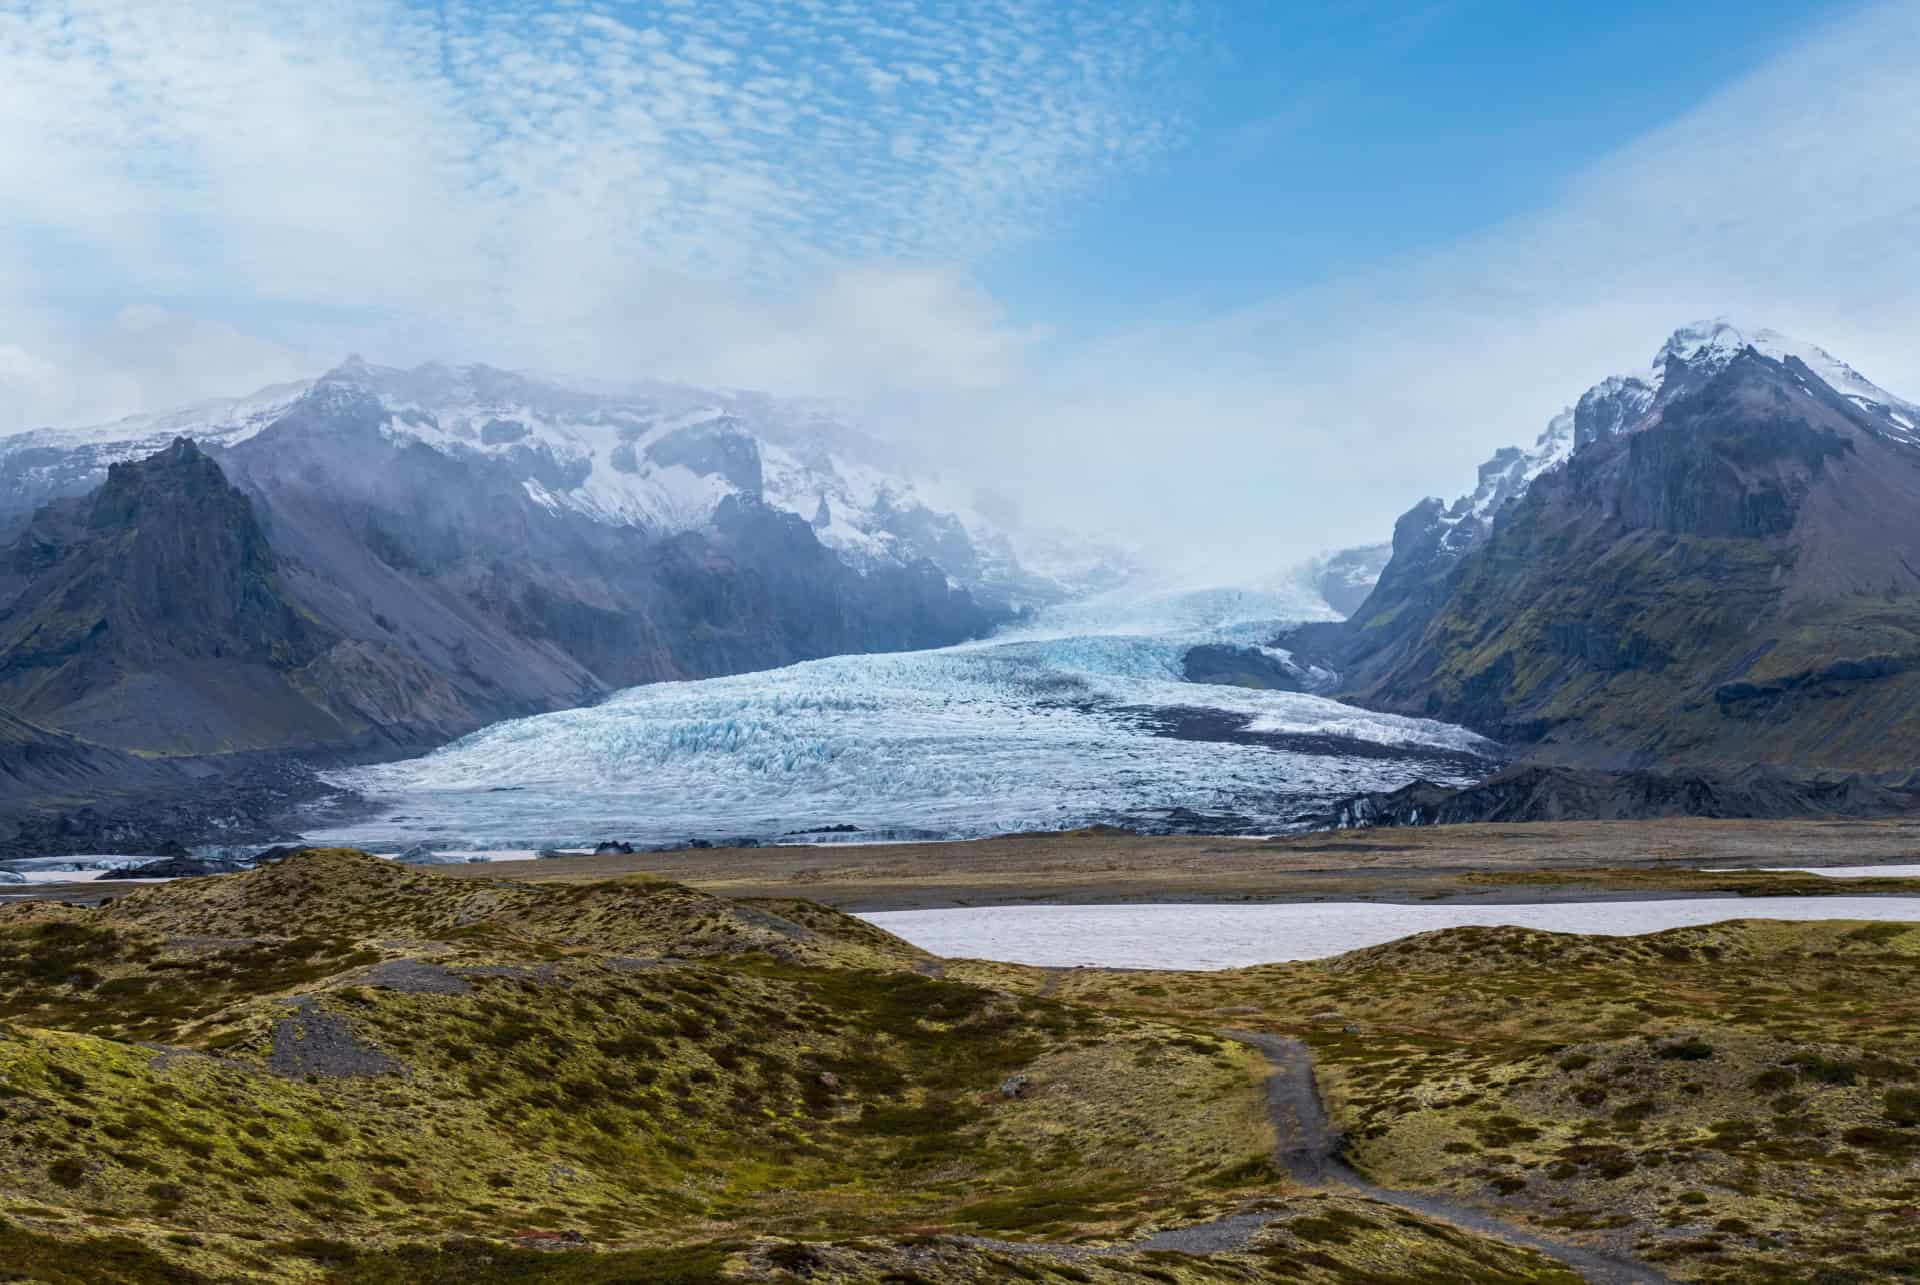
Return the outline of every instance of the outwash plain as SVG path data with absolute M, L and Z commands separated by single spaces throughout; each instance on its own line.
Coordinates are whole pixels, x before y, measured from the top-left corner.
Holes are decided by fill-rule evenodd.
M 1698 868 L 1910 860 L 1920 828 L 1908 823 L 1682 821 L 1381 831 L 1273 841 L 1135 838 L 1101 831 L 944 845 L 714 850 L 418 869 L 343 850 L 310 850 L 243 874 L 90 890 L 97 905 L 42 899 L 0 907 L 0 1278 L 52 1282 L 1222 1281 L 1877 1281 L 1920 1272 L 1920 927 L 1752 919 L 1623 939 L 1480 927 L 1431 933 L 1325 960 L 1213 972 L 1052 969 L 932 957 L 841 910 L 1023 902 L 1729 896 L 1920 891 L 1920 883 Z

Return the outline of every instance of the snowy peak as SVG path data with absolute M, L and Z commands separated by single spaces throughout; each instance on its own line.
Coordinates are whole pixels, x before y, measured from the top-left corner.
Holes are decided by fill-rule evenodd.
M 1599 381 L 1551 420 L 1532 448 L 1504 447 L 1480 467 L 1475 490 L 1444 510 L 1446 522 L 1489 521 L 1508 503 L 1522 495 L 1535 479 L 1597 441 L 1641 429 L 1657 421 L 1661 407 L 1724 373 L 1742 353 L 1750 351 L 1781 365 L 1799 364 L 1872 419 L 1876 430 L 1890 439 L 1920 445 L 1920 408 L 1873 384 L 1852 367 L 1821 348 L 1766 328 L 1741 328 L 1722 318 L 1679 327 L 1658 349 L 1646 376 L 1614 375 Z
M 1796 360 L 1849 401 L 1875 415 L 1897 412 L 1896 426 L 1913 429 L 1917 407 L 1871 382 L 1849 365 L 1820 347 L 1767 328 L 1741 328 L 1723 318 L 1695 323 L 1676 330 L 1655 356 L 1651 372 L 1652 385 L 1668 396 L 1676 374 L 1684 371 L 1698 382 L 1724 371 L 1741 352 L 1750 349 L 1769 359 L 1784 364 Z
M 1737 362 L 1767 363 L 1818 400 L 1843 411 L 1848 421 L 1863 431 L 1907 448 L 1920 448 L 1920 408 L 1880 387 L 1822 348 L 1764 328 L 1743 328 L 1721 318 L 1680 327 L 1660 346 L 1645 376 L 1615 375 L 1597 382 L 1551 420 L 1531 448 L 1509 447 L 1496 452 L 1479 470 L 1474 489 L 1449 504 L 1432 497 L 1411 508 L 1396 524 L 1393 559 L 1378 582 L 1389 590 L 1378 610 L 1386 611 L 1413 586 L 1428 584 L 1487 539 L 1501 516 L 1538 479 L 1598 443 L 1662 423 L 1668 411 L 1719 377 L 1738 378 Z
M 235 447 L 272 428 L 312 438 L 349 423 L 365 428 L 370 420 L 391 441 L 417 443 L 505 475 L 543 508 L 666 535 L 703 528 L 730 498 L 759 501 L 809 520 L 820 541 L 857 569 L 932 561 L 959 583 L 1016 606 L 1054 601 L 1111 583 L 1112 552 L 998 523 L 905 468 L 897 454 L 827 403 L 655 382 L 599 383 L 477 365 L 380 366 L 355 354 L 313 380 L 90 428 L 45 430 L 0 440 L 0 523 L 57 497 L 91 490 L 111 463 L 147 457 L 182 435 L 215 449 Z

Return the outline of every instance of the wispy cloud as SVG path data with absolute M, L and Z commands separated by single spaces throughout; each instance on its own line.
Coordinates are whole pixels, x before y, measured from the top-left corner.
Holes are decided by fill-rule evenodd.
M 471 353 L 592 367 L 727 369 L 730 350 L 782 347 L 755 319 L 773 301 L 819 295 L 831 306 L 862 290 L 926 310 L 903 317 L 892 347 L 926 327 L 935 354 L 996 344 L 950 333 L 957 319 L 981 320 L 962 283 L 951 298 L 929 301 L 927 283 L 956 280 L 953 268 L 1044 228 L 1093 184 L 1150 160 L 1178 131 L 1157 85 L 1184 43 L 1182 10 L 1167 0 L 982 0 L 962 5 L 907 0 L 535 5 L 342 0 L 317 5 L 40 1 L 0 4 L 0 256 L 23 264 L 12 298 L 39 302 L 66 318 L 150 299 L 258 323 L 295 347 L 324 348 L 353 326 L 367 345 L 440 342 Z M 18 314 L 0 318 L 0 344 L 60 348 Z M 872 363 L 854 359 L 848 382 L 858 384 Z
M 1119 511 L 1136 530 L 1152 529 L 1204 566 L 1257 571 L 1318 548 L 1385 538 L 1396 515 L 1423 494 L 1459 495 L 1495 446 L 1532 440 L 1552 414 L 1605 374 L 1642 369 L 1673 326 L 1721 313 L 1828 346 L 1885 387 L 1920 399 L 1920 82 L 1920 8 L 1894 3 L 1855 13 L 1579 175 L 1550 206 L 1459 242 L 1191 325 L 1117 325 L 1107 337 L 1032 369 L 1013 394 L 970 408 L 969 437 L 982 457 L 1024 461 L 1012 478 L 1073 479 L 1070 487 L 1035 481 L 1027 501 L 1046 493 L 1054 510 L 1092 518 Z

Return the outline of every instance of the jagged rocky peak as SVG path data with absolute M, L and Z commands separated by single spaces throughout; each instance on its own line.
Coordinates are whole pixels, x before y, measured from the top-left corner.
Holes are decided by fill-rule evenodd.
M 278 561 L 246 496 L 230 484 L 216 462 L 190 440 L 179 439 L 146 460 L 113 463 L 104 484 L 91 497 L 57 502 L 42 510 L 6 560 L 27 575 L 0 611 L 0 695 L 14 711 L 54 727 L 125 748 L 166 750 L 247 747 L 244 724 L 251 712 L 291 698 L 277 676 L 317 658 L 333 640 L 284 594 Z M 249 708 L 223 725 L 210 708 L 221 699 Z M 219 694 L 199 704 L 195 692 Z
M 190 440 L 182 438 L 147 460 L 114 464 L 86 512 L 85 533 L 64 551 L 72 582 L 57 599 L 62 612 L 90 613 L 144 644 L 140 626 L 166 622 L 168 646 L 183 650 L 268 655 L 281 643 L 289 651 L 300 650 L 309 631 L 297 613 L 286 609 L 273 582 L 278 565 L 247 497 L 231 485 L 216 462 Z M 123 589 L 111 595 L 98 591 L 94 574 L 107 562 L 122 567 Z
M 1643 417 L 1654 401 L 1656 389 L 1648 381 L 1632 376 L 1609 376 L 1583 394 L 1570 412 L 1572 436 L 1566 453 L 1580 449 L 1596 441 L 1625 431 Z M 1563 424 L 1569 412 L 1563 412 L 1555 421 L 1556 425 Z
M 90 524 L 98 526 L 134 515 L 135 509 L 155 504 L 171 508 L 230 498 L 245 503 L 228 485 L 217 464 L 190 438 L 178 437 L 164 449 L 140 462 L 118 462 L 109 467 L 106 483 L 96 497 Z

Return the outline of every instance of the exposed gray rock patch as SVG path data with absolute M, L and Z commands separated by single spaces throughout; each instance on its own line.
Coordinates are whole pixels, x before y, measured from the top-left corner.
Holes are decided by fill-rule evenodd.
M 464 966 L 454 970 L 460 977 L 478 977 L 503 978 L 544 983 L 553 983 L 560 980 L 559 970 L 553 964 L 536 964 L 532 965 L 492 965 Z
M 461 977 L 444 967 L 421 960 L 400 959 L 386 961 L 374 966 L 357 979 L 357 984 L 401 993 L 420 994 L 469 994 L 473 987 Z
M 673 957 L 640 958 L 636 957 L 614 957 L 604 960 L 606 966 L 616 972 L 635 973 L 686 967 L 689 961 Z
M 810 941 L 816 936 L 814 931 L 793 921 L 756 907 L 735 904 L 731 911 L 737 919 L 747 924 L 767 929 L 794 941 Z
M 366 1078 L 405 1073 L 405 1067 L 387 1054 L 357 1037 L 346 1020 L 325 1011 L 310 997 L 290 1001 L 292 1011 L 274 1025 L 267 1063 L 269 1071 L 290 1079 L 323 1078 Z

